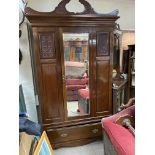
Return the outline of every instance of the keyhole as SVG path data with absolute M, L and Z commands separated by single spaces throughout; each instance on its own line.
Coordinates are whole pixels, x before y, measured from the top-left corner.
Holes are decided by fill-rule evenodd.
M 67 11 L 76 13 L 83 12 L 84 11 L 84 7 L 83 4 L 80 3 L 79 0 L 71 0 L 66 6 Z

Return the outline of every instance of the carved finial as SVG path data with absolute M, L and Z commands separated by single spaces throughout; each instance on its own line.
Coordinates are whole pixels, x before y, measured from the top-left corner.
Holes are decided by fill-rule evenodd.
M 66 14 L 69 12 L 66 10 L 66 4 L 67 4 L 71 1 L 69 0 L 62 0 L 58 5 L 53 12 L 59 14 L 63 13 Z
M 88 14 L 86 13 L 91 14 L 97 14 L 88 2 L 84 0 L 79 0 L 80 3 L 84 5 L 85 9 L 83 13 L 85 13 Z

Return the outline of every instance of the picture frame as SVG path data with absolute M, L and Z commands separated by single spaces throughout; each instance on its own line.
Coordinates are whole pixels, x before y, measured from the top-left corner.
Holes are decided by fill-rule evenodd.
M 37 146 L 34 152 L 34 155 L 55 155 L 49 140 L 45 131 L 43 131 L 43 132 Z

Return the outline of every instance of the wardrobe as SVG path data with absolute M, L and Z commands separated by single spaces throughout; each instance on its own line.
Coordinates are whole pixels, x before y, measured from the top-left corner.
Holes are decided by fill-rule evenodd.
M 118 13 L 118 9 L 107 14 L 102 14 L 96 13 L 89 3 L 84 0 L 78 0 L 85 8 L 83 12 L 69 12 L 65 7 L 71 0 L 63 0 L 58 5 L 53 12 L 39 12 L 27 7 L 25 9 L 25 14 L 29 22 L 28 25 L 30 37 L 30 44 L 32 49 L 31 54 L 34 80 L 36 84 L 36 88 L 39 101 L 39 106 L 40 120 L 43 130 L 45 130 L 53 147 L 56 148 L 64 146 L 74 146 L 86 144 L 102 137 L 101 118 L 111 115 L 113 107 L 112 102 L 112 80 L 114 37 L 113 32 L 116 26 L 115 21 L 119 18 Z M 74 56 L 74 61 L 67 56 L 69 52 Z M 68 100 L 68 95 L 72 95 L 76 96 Z M 81 55 L 85 52 L 85 56 Z M 72 45 L 74 41 L 76 44 Z M 82 62 L 80 58 L 83 58 Z

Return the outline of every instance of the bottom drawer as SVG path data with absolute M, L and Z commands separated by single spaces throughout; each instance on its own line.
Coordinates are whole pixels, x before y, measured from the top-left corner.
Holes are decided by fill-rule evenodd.
M 47 130 L 47 134 L 51 143 L 51 144 L 58 143 L 66 142 L 71 141 L 83 139 L 88 139 L 102 136 L 102 128 L 100 123 L 94 123 L 96 124 L 92 124 L 80 125 L 71 127 L 67 127 L 53 130 L 54 129 L 49 129 Z

